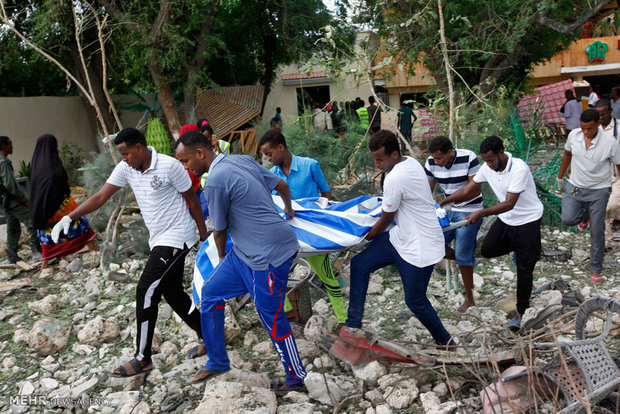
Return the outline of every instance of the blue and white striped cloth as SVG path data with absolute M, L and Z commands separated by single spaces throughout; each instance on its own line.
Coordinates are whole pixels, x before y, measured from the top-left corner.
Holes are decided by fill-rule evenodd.
M 363 242 L 365 236 L 376 222 L 381 214 L 381 197 L 361 196 L 345 202 L 334 202 L 318 197 L 306 198 L 292 201 L 295 212 L 295 217 L 288 221 L 296 233 L 300 246 L 299 257 L 311 256 L 329 252 L 345 250 Z M 211 273 L 217 265 L 219 260 L 212 234 L 204 243 L 196 256 L 193 285 L 193 301 L 196 306 L 200 303 L 202 286 L 204 281 Z M 272 196 L 274 204 L 279 212 L 283 215 L 283 202 L 279 196 Z M 226 252 L 232 248 L 233 243 L 229 236 L 226 247 Z

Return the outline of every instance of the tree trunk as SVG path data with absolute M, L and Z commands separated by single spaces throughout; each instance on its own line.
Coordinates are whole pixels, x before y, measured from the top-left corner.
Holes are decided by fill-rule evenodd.
M 181 127 L 180 120 L 176 105 L 172 88 L 168 80 L 165 76 L 155 57 L 150 57 L 148 60 L 148 68 L 152 78 L 158 91 L 158 97 L 161 102 L 168 125 L 169 130 L 172 134 L 174 139 L 177 140 L 179 136 L 179 132 Z

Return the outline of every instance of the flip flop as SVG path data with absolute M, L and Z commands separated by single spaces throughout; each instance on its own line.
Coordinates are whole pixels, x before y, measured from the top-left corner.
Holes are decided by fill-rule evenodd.
M 584 222 L 580 222 L 577 226 L 578 230 L 582 231 L 582 232 L 587 230 L 589 223 L 588 221 L 582 221 Z
M 186 355 L 186 359 L 193 359 L 206 355 L 206 348 L 202 345 L 197 345 L 189 350 Z M 200 353 L 199 349 L 201 349 Z
M 459 306 L 456 311 L 458 313 L 463 313 L 467 312 L 468 308 L 469 307 Z
M 127 363 L 134 369 L 134 373 L 129 374 L 124 366 L 125 364 L 122 365 L 117 368 L 118 373 L 113 372 L 109 372 L 108 375 L 109 377 L 120 378 L 124 378 L 131 377 L 136 375 L 150 372 L 153 368 L 152 362 L 149 362 L 146 366 L 141 365 L 135 357 Z
M 590 279 L 591 284 L 595 285 L 599 285 L 603 283 L 603 279 L 602 276 L 598 275 L 599 276 L 592 275 L 591 274 Z
M 201 383 L 207 380 L 226 373 L 230 371 L 230 368 L 225 370 L 211 370 L 203 367 L 198 371 L 194 375 L 189 381 L 190 384 L 195 384 Z M 194 378 L 198 376 L 201 376 L 195 380 Z

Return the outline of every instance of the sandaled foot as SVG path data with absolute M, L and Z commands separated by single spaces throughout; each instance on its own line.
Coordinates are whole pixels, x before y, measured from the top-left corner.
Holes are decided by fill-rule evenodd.
M 190 383 L 195 384 L 200 383 L 220 375 L 224 374 L 231 369 L 221 370 L 211 370 L 203 367 L 191 378 Z
M 459 313 L 465 313 L 470 307 L 475 306 L 475 303 L 472 301 L 466 300 L 457 308 L 456 312 Z
M 140 361 L 134 358 L 126 363 L 120 366 L 116 369 L 108 374 L 110 377 L 131 377 L 143 373 L 147 373 L 153 369 L 152 361 Z
M 280 384 L 274 391 L 275 395 L 278 397 L 282 397 L 293 391 L 297 392 L 308 393 L 308 391 L 305 385 L 303 384 L 296 386 L 289 386 L 285 384 Z
M 601 275 L 599 274 L 592 273 L 590 277 L 590 280 L 591 284 L 595 285 L 599 285 L 603 283 L 603 279 Z
M 206 350 L 205 345 L 201 344 L 192 348 L 188 351 L 186 355 L 186 359 L 194 359 L 205 355 L 206 354 Z

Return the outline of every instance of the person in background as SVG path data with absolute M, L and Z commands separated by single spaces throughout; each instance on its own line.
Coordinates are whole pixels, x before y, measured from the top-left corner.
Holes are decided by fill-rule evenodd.
M 369 105 L 367 109 L 372 133 L 378 132 L 381 128 L 381 114 L 382 110 L 377 104 L 373 95 L 368 98 L 369 102 Z
M 610 92 L 611 98 L 612 114 L 615 119 L 620 119 L 620 86 L 616 86 L 611 89 L 611 94 Z
M 566 126 L 567 134 L 571 132 L 572 130 L 580 127 L 579 121 L 579 117 L 583 111 L 581 103 L 574 97 L 573 91 L 569 89 L 565 91 L 566 102 L 564 104 L 560 109 L 559 116 L 566 120 Z
M 0 195 L 2 202 L 0 207 L 3 209 L 6 218 L 7 238 L 7 245 L 6 252 L 8 259 L 8 263 L 14 264 L 22 260 L 18 253 L 19 241 L 21 234 L 21 226 L 20 222 L 24 224 L 30 233 L 30 244 L 32 252 L 32 259 L 36 261 L 41 258 L 41 248 L 37 234 L 30 221 L 30 208 L 28 198 L 19 187 L 15 178 L 12 162 L 7 157 L 13 153 L 13 147 L 11 139 L 6 136 L 0 136 Z
M 485 237 L 481 247 L 481 255 L 486 258 L 492 258 L 502 256 L 514 251 L 517 270 L 517 293 L 516 316 L 508 322 L 507 328 L 514 330 L 520 329 L 522 316 L 529 306 L 533 283 L 533 273 L 535 266 L 541 255 L 541 224 L 544 206 L 537 196 L 535 182 L 528 166 L 523 160 L 514 157 L 509 152 L 505 152 L 502 140 L 496 136 L 489 136 L 480 143 L 480 156 L 485 163 L 467 185 L 439 202 L 440 206 L 472 199 L 476 194 L 480 194 L 482 183 L 488 182 L 499 202 L 491 207 L 479 209 L 467 216 L 468 225 L 474 224 L 486 216 L 498 215 Z
M 383 189 L 382 213 L 379 219 L 372 227 L 366 237 L 371 243 L 351 260 L 350 294 L 347 320 L 340 332 L 340 336 L 360 336 L 367 292 L 371 273 L 392 264 L 396 265 L 402 281 L 405 300 L 408 307 L 431 334 L 436 343 L 451 350 L 455 345 L 450 335 L 442 323 L 426 294 L 429 281 L 435 265 L 444 257 L 444 237 L 436 216 L 433 200 L 423 167 L 415 158 L 401 156 L 397 138 L 392 131 L 381 130 L 370 136 L 369 149 L 377 167 L 387 173 Z M 392 222 L 396 222 L 389 232 L 384 232 Z
M 414 122 L 418 119 L 413 110 L 413 105 L 411 102 L 407 102 L 398 110 L 397 117 L 397 126 L 400 131 L 410 145 L 412 144 L 412 127 Z M 401 143 L 401 153 L 405 153 L 406 147 L 404 143 Z
M 270 128 L 273 130 L 280 132 L 282 131 L 282 120 L 276 117 L 275 117 L 270 120 Z
M 342 136 L 346 130 L 346 123 L 345 116 L 342 105 L 342 101 L 340 104 L 335 101 L 332 116 L 332 121 L 335 132 L 337 136 Z
M 281 109 L 280 107 L 276 107 L 276 113 L 274 117 L 275 118 L 277 118 L 281 123 L 282 119 L 281 113 Z
M 360 123 L 360 125 L 364 131 L 368 130 L 370 126 L 370 123 L 368 111 L 363 100 L 359 100 L 359 105 L 355 112 L 356 113 Z
M 114 142 L 124 161 L 118 163 L 101 189 L 60 220 L 52 229 L 51 236 L 55 243 L 62 233 L 67 234 L 72 222 L 98 209 L 125 185 L 130 185 L 149 233 L 149 256 L 136 287 L 136 350 L 134 358 L 109 373 L 113 377 L 129 377 L 153 370 L 152 355 L 152 342 L 158 314 L 158 308 L 162 295 L 178 316 L 201 338 L 200 313 L 193 305 L 183 286 L 184 261 L 188 252 L 199 240 L 196 234 L 197 226 L 201 242 L 207 239 L 207 230 L 196 194 L 182 164 L 172 157 L 157 153 L 154 148 L 147 145 L 144 135 L 135 128 L 125 128 L 116 135 Z M 200 351 L 195 356 L 205 355 L 205 348 L 196 348 Z
M 68 233 L 59 239 L 57 244 L 52 240 L 51 233 L 55 224 L 78 207 L 71 195 L 68 178 L 58 151 L 58 143 L 56 138 L 49 134 L 44 134 L 37 139 L 31 163 L 30 216 L 33 227 L 37 230 L 42 249 L 42 268 L 47 267 L 49 260 L 62 257 L 79 251 L 88 245 L 90 250 L 98 250 L 93 241 L 96 236 L 95 232 L 90 228 L 86 216 L 72 222 Z
M 594 86 L 590 86 L 589 92 L 588 105 L 592 109 L 596 103 L 600 98 L 599 93 L 600 88 L 599 85 L 592 85 Z
M 606 246 L 611 247 L 611 243 L 614 239 L 618 239 L 617 232 L 620 231 L 620 179 L 617 171 L 612 169 L 613 176 L 612 181 L 612 190 L 607 204 L 606 213 L 606 218 L 613 218 L 612 222 L 605 220 L 605 232 Z M 620 143 L 620 127 L 618 119 L 613 115 L 613 105 L 609 99 L 602 98 L 594 105 L 599 114 L 601 123 L 601 127 L 605 133 L 614 138 L 616 142 Z
M 191 379 L 192 384 L 205 381 L 230 370 L 230 361 L 227 354 L 224 334 L 225 304 L 224 300 L 247 293 L 251 295 L 261 321 L 270 338 L 286 372 L 286 379 L 276 390 L 276 395 L 282 395 L 292 391 L 306 391 L 304 384 L 306 373 L 300 358 L 291 326 L 282 311 L 290 267 L 300 247 L 294 230 L 279 214 L 273 203 L 270 193 L 274 189 L 281 194 L 285 213 L 294 218 L 291 196 L 288 186 L 284 181 L 258 164 L 248 155 L 217 156 L 211 149 L 212 143 L 199 134 L 189 132 L 178 139 L 175 151 L 176 156 L 185 166 L 199 175 L 209 172 L 205 187 L 211 219 L 214 229 L 213 235 L 220 263 L 202 285 L 201 323 L 208 361 Z M 228 234 L 234 242 L 232 249 L 226 253 Z
M 562 180 L 570 165 L 570 175 L 565 186 L 565 194 L 562 200 L 562 222 L 566 225 L 579 225 L 580 230 L 584 230 L 589 223 L 591 237 L 590 256 L 590 282 L 596 286 L 604 281 L 601 275 L 605 248 L 605 230 L 606 212 L 612 184 L 612 164 L 620 173 L 620 147 L 615 139 L 602 130 L 599 111 L 595 109 L 588 109 L 582 113 L 580 120 L 581 128 L 575 130 L 568 136 L 562 161 L 558 175 L 558 186 L 563 186 Z M 605 107 L 605 112 L 609 111 L 609 107 Z
M 294 156 L 287 148 L 285 138 L 282 134 L 274 131 L 267 131 L 260 140 L 260 148 L 270 162 L 274 165 L 270 171 L 278 176 L 287 183 L 290 189 L 292 199 L 296 200 L 301 198 L 322 196 L 330 200 L 332 199 L 330 188 L 319 165 L 318 161 L 310 158 Z M 346 314 L 342 292 L 338 281 L 333 271 L 328 253 L 316 256 L 306 257 L 306 259 L 324 284 L 334 311 L 339 323 L 343 325 L 346 320 Z M 287 298 L 285 305 L 285 311 L 289 311 L 292 307 Z
M 314 126 L 316 130 L 325 131 L 330 130 L 333 128 L 331 116 L 328 112 L 324 111 L 319 103 L 315 103 L 314 108 Z
M 200 132 L 204 134 L 213 144 L 213 149 L 216 154 L 230 155 L 230 143 L 226 141 L 217 139 L 215 135 L 212 127 L 208 120 L 204 119 L 200 119 L 197 123 Z
M 446 136 L 437 136 L 431 140 L 429 147 L 430 156 L 425 163 L 425 170 L 432 193 L 437 182 L 447 198 L 471 182 L 481 166 L 474 152 L 464 149 L 454 149 L 451 141 Z M 473 278 L 478 230 L 482 223 L 482 219 L 475 223 L 445 232 L 444 237 L 446 244 L 446 257 L 455 260 L 460 271 L 465 289 L 465 300 L 456 311 L 460 313 L 466 312 L 468 308 L 475 305 L 473 293 Z M 476 193 L 472 198 L 456 204 L 446 213 L 452 223 L 459 222 L 475 211 L 483 208 L 481 193 Z M 451 249 L 448 245 L 455 239 L 455 250 Z

